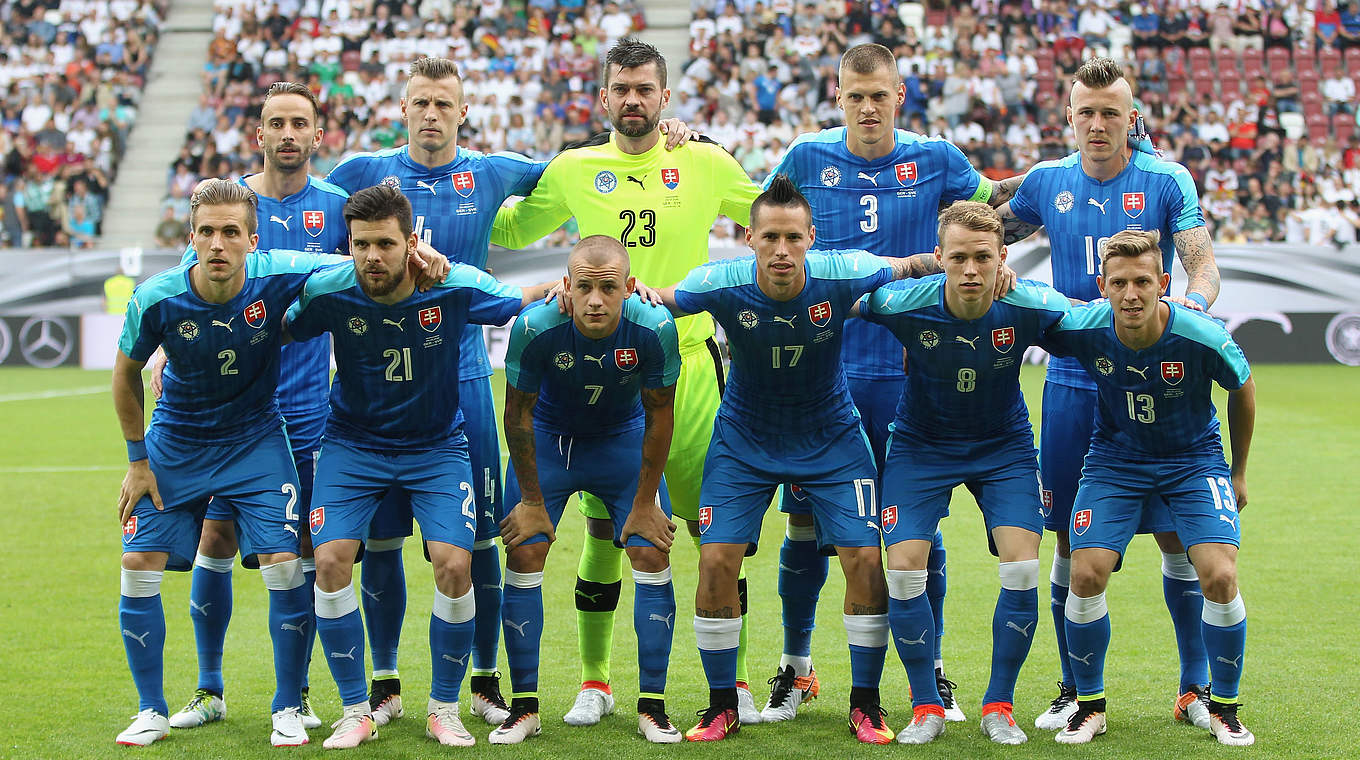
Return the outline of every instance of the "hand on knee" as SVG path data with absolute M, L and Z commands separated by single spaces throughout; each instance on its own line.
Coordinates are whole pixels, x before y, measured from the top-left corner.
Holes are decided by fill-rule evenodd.
M 648 573 L 658 573 L 669 568 L 669 559 L 667 555 L 654 547 L 628 547 L 627 552 L 633 570 Z

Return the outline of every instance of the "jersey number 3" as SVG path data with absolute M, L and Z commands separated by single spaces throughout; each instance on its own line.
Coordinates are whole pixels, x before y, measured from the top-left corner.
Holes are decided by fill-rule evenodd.
M 644 209 L 640 211 L 625 209 L 620 212 L 619 217 L 626 225 L 620 236 L 620 240 L 627 248 L 640 247 L 654 247 L 656 236 L 656 212 L 650 209 Z

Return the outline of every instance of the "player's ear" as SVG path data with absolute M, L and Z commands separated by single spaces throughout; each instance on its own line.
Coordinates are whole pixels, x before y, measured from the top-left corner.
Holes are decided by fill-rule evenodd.
M 809 224 L 808 238 L 809 248 L 815 243 L 816 233 L 816 228 L 814 224 Z
M 1006 261 L 1008 254 L 1006 246 L 1002 245 L 999 250 L 998 257 L 998 269 Z
M 625 287 L 625 298 L 630 296 L 636 291 L 636 276 L 629 275 L 626 280 Z
M 249 247 L 247 252 L 252 252 L 256 250 L 258 246 L 259 241 L 259 237 L 258 233 L 252 233 L 249 237 Z
M 262 150 L 264 146 L 263 123 L 257 125 L 256 134 L 256 138 L 257 146 Z
M 414 253 L 419 247 L 419 239 L 416 232 L 413 230 L 408 238 L 407 245 L 407 255 L 408 257 Z
M 466 122 L 469 106 L 469 104 L 465 101 L 461 106 L 458 119 L 458 126 L 462 126 Z
M 1136 107 L 1133 107 L 1129 113 L 1128 124 L 1126 125 L 1127 131 L 1132 131 L 1139 115 L 1139 113 Z
M 1170 278 L 1170 273 L 1165 271 L 1161 274 L 1160 281 L 1160 292 L 1164 294 L 1168 293 Z
M 897 106 L 900 108 L 905 102 L 905 86 L 904 82 L 900 82 L 897 86 L 896 98 Z
M 1073 123 L 1073 108 L 1069 105 L 1065 107 L 1066 119 L 1067 124 L 1071 126 L 1075 129 L 1075 125 Z
M 324 138 L 324 128 L 319 126 L 316 129 L 312 146 L 313 150 L 315 150 L 321 146 Z
M 1096 280 L 1098 289 L 1102 297 L 1108 298 L 1106 291 L 1106 282 L 1103 275 L 1098 274 Z
M 570 274 L 568 274 L 563 276 L 561 286 L 564 294 L 570 294 L 571 288 Z
M 668 88 L 663 88 L 661 95 L 661 108 L 664 110 L 668 105 L 670 101 L 671 95 L 671 90 Z
M 934 250 L 934 256 L 935 260 L 940 267 L 943 268 L 942 261 L 943 260 L 941 247 L 937 244 Z

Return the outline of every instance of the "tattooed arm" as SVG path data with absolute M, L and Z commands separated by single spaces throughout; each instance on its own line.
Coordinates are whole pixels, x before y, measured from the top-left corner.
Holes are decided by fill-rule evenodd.
M 994 207 L 999 207 L 1008 202 L 1013 197 L 1026 176 L 1024 174 L 998 181 L 993 180 L 991 194 L 987 202 Z
M 1188 275 L 1188 280 L 1184 298 L 1175 300 L 1180 303 L 1204 311 L 1215 302 L 1220 290 L 1220 274 L 1215 260 L 1212 242 L 1206 227 L 1200 226 L 1184 230 L 1173 235 L 1173 241 L 1180 260 Z M 1201 297 L 1205 303 L 1198 303 Z
M 505 396 L 504 427 L 505 436 L 521 493 L 520 502 L 514 505 L 500 524 L 501 536 L 508 551 L 539 533 L 544 533 L 550 542 L 555 539 L 555 532 L 543 500 L 537 469 L 532 413 L 538 394 L 522 392 L 507 381 Z
M 1008 201 L 997 209 L 1003 221 L 1004 227 L 1004 244 L 1010 245 L 1027 238 L 1043 226 L 1038 224 L 1031 224 L 1018 218 L 1011 209 Z

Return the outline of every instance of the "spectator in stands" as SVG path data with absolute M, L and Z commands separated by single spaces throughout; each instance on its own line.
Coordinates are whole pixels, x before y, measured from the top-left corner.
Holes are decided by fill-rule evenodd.
M 20 247 L 24 245 L 24 225 L 21 214 L 21 206 L 16 205 L 17 196 L 12 192 L 10 186 L 4 182 L 0 182 L 0 246 L 11 247 Z
M 1355 0 L 1351 0 L 1345 4 L 1345 9 L 1339 13 L 1340 25 L 1338 32 L 1338 44 L 1342 49 L 1360 46 L 1360 3 Z
M 103 212 L 103 203 L 100 197 L 90 192 L 87 183 L 81 179 L 74 179 L 71 184 L 71 191 L 67 199 L 68 216 L 75 218 L 78 208 L 81 220 L 89 224 L 92 235 L 98 234 L 101 228 Z
M 69 245 L 72 249 L 88 249 L 93 248 L 96 236 L 95 223 L 86 216 L 84 205 L 74 205 L 69 208 L 69 213 L 63 225 L 63 230 Z
M 1314 20 L 1315 38 L 1319 47 L 1324 46 L 1336 48 L 1338 44 L 1341 21 L 1340 15 L 1334 3 L 1327 0 L 1321 0 L 1315 4 L 1317 8 L 1314 12 Z
M 185 221 L 180 219 L 176 209 L 173 205 L 167 204 L 163 206 L 161 221 L 156 226 L 154 235 L 156 246 L 163 248 L 177 248 L 182 246 L 186 238 L 188 227 Z
M 1328 113 L 1334 115 L 1340 113 L 1350 114 L 1355 110 L 1352 103 L 1356 95 L 1356 89 L 1353 81 L 1347 73 L 1338 68 L 1332 76 L 1323 81 L 1321 89 L 1322 94 L 1327 104 Z
M 1284 13 L 1280 5 L 1273 5 L 1262 20 L 1262 32 L 1265 48 L 1282 47 L 1288 49 L 1292 47 L 1293 41 L 1291 33 L 1291 28 L 1284 18 Z

